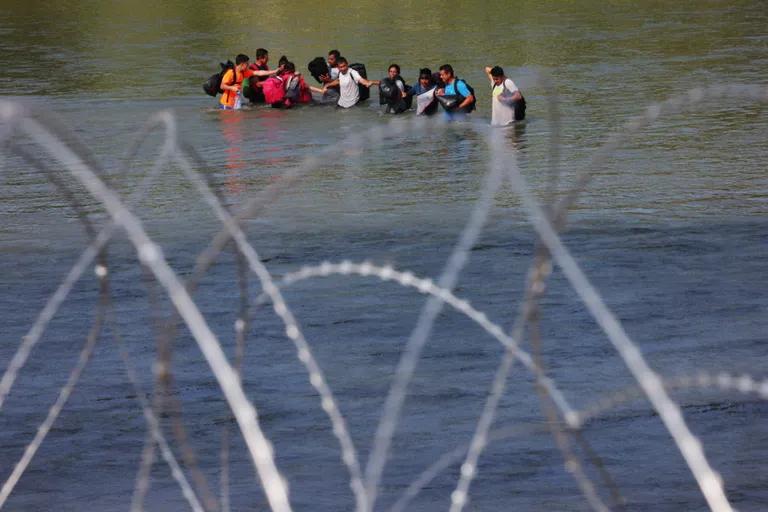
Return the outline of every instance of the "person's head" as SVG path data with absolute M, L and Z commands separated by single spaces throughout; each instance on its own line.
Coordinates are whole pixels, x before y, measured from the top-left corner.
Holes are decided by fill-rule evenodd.
M 439 74 L 440 78 L 444 83 L 449 84 L 453 81 L 454 77 L 454 72 L 452 66 L 449 64 L 445 64 L 439 67 Z
M 238 54 L 236 57 L 235 61 L 236 67 L 239 71 L 244 71 L 248 66 L 249 62 L 249 58 L 247 55 L 243 54 Z
M 283 68 L 284 72 L 291 73 L 295 73 L 295 67 L 294 63 L 291 62 L 286 60 L 287 61 L 283 64 Z
M 329 67 L 335 67 L 339 64 L 338 63 L 341 58 L 341 56 L 339 51 L 334 49 L 334 50 L 329 51 L 328 56 L 328 60 L 327 60 Z
M 263 48 L 259 48 L 256 52 L 256 61 L 260 63 L 266 64 L 268 62 L 269 58 L 268 50 L 267 50 Z
M 284 55 L 280 57 L 280 58 L 278 61 L 278 66 L 284 66 L 289 62 L 287 57 Z
M 433 78 L 432 71 L 428 68 L 421 68 L 419 72 L 419 82 L 422 87 L 427 87 L 433 84 Z
M 341 74 L 346 74 L 348 70 L 348 63 L 347 58 L 339 56 L 337 60 L 337 66 Z
M 388 69 L 388 74 L 389 78 L 394 80 L 394 79 L 400 75 L 401 69 L 400 71 L 400 66 L 397 64 L 391 64 Z
M 499 85 L 503 82 L 505 78 L 503 69 L 499 66 L 494 66 L 490 71 L 490 72 L 494 85 Z

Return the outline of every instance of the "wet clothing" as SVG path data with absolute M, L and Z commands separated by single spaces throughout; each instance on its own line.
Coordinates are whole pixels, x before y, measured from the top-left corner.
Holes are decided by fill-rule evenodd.
M 492 86 L 492 116 L 491 125 L 496 126 L 504 126 L 512 123 L 517 120 L 522 120 L 525 116 L 525 102 L 522 98 L 517 101 L 512 101 L 511 98 L 519 90 L 515 83 L 507 77 L 501 84 Z
M 243 80 L 243 73 L 229 68 L 222 77 L 222 85 L 240 85 Z M 227 108 L 234 109 L 236 100 L 238 95 L 238 91 L 224 90 L 219 101 L 222 108 Z
M 362 78 L 360 74 L 353 69 L 349 68 L 346 74 L 339 74 L 338 80 L 339 78 L 340 96 L 337 105 L 343 108 L 349 108 L 357 104 L 360 100 L 360 95 L 358 85 L 359 82 Z
M 269 69 L 268 64 L 260 64 L 252 63 L 249 67 L 245 74 L 246 77 L 252 76 L 254 71 L 268 71 Z M 267 76 L 258 76 L 257 79 L 259 81 L 263 81 L 267 79 Z
M 431 84 L 426 87 L 427 88 L 422 87 L 420 81 L 417 81 L 411 88 L 409 92 L 413 95 L 418 95 L 426 92 L 435 88 L 436 86 L 435 84 Z
M 471 94 L 464 80 L 459 80 L 454 78 L 454 79 L 450 84 L 446 84 L 444 89 L 444 93 L 446 96 L 455 95 L 460 95 L 466 98 Z
M 251 86 L 249 90 L 250 93 L 249 98 L 252 103 L 261 103 L 265 102 L 263 90 L 260 84 L 270 77 L 266 76 L 255 76 L 253 72 L 256 71 L 268 71 L 269 69 L 268 64 L 260 64 L 252 63 L 243 75 L 246 77 L 254 77 L 250 79 Z

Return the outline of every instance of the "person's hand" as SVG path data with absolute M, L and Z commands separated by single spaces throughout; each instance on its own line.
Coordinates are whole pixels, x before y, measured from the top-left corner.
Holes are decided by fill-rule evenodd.
M 492 68 L 490 66 L 486 66 L 484 69 L 484 70 L 486 74 L 490 74 Z
M 445 92 L 443 88 L 440 88 L 439 90 L 438 88 L 435 94 L 438 96 L 444 96 Z
M 330 81 L 330 76 L 327 74 L 323 74 L 319 75 L 320 82 L 326 83 Z

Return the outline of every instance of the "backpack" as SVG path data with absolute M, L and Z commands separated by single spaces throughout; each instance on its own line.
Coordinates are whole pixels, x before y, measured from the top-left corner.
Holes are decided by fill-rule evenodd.
M 526 107 L 526 101 L 524 97 L 523 97 L 521 92 L 521 100 L 517 102 L 514 107 L 514 118 L 517 122 L 525 119 Z
M 401 113 L 411 108 L 413 96 L 410 92 L 411 88 L 407 85 L 402 77 L 398 75 L 394 80 L 388 76 L 380 80 L 379 91 L 379 101 L 380 105 L 387 105 L 386 113 Z M 398 80 L 402 82 L 407 95 L 404 99 L 400 89 L 397 85 Z
M 329 69 L 327 63 L 323 57 L 317 57 L 310 61 L 307 66 L 310 73 L 319 83 L 322 83 L 319 77 L 322 75 L 329 75 Z
M 499 101 L 503 104 L 514 109 L 514 121 L 520 121 L 525 119 L 526 105 L 526 101 L 522 93 L 518 90 L 520 93 L 521 99 L 516 101 L 510 101 L 512 94 L 507 88 L 504 84 L 502 93 L 499 97 Z
M 265 103 L 270 104 L 281 103 L 285 97 L 285 91 L 284 80 L 275 76 L 273 76 L 262 82 L 263 83 L 262 87 L 265 99 Z
M 458 93 L 458 88 L 459 82 L 463 82 L 473 97 L 473 101 L 464 109 L 466 113 L 472 112 L 476 107 L 477 100 L 475 92 L 473 88 L 464 80 L 457 77 L 455 80 L 455 88 L 456 94 L 462 98 L 459 103 L 465 98 Z
M 232 69 L 236 77 L 235 65 L 230 59 L 225 63 L 220 63 L 221 71 L 218 73 L 211 75 L 204 83 L 202 87 L 205 93 L 214 97 L 218 94 L 223 92 L 221 89 L 221 82 L 227 70 Z
M 396 81 L 388 77 L 381 79 L 379 87 L 379 104 L 383 105 L 395 103 L 401 98 L 400 90 L 397 86 Z
M 357 72 L 362 78 L 367 79 L 367 74 L 366 69 L 364 64 L 360 63 L 354 63 L 349 65 L 349 67 Z M 359 94 L 361 102 L 369 99 L 370 95 L 369 88 L 361 84 L 358 84 Z

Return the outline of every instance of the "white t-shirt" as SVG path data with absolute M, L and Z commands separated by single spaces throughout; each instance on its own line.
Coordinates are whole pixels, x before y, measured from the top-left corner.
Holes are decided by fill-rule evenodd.
M 493 87 L 492 94 L 492 117 L 491 124 L 495 126 L 503 126 L 514 122 L 514 108 L 505 104 L 498 99 L 501 94 L 510 95 L 519 90 L 515 83 L 511 79 L 507 78 L 502 84 Z
M 349 68 L 346 74 L 339 74 L 340 96 L 337 105 L 344 108 L 349 108 L 357 104 L 360 98 L 358 84 L 362 77 L 353 69 Z

